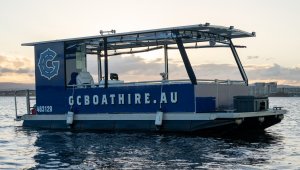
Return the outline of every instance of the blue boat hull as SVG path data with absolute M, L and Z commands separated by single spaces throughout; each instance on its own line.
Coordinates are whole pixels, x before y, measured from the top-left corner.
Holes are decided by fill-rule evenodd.
M 66 121 L 64 120 L 24 120 L 23 125 L 24 127 L 28 127 L 48 129 L 90 130 L 105 131 L 129 131 L 152 132 L 165 132 L 188 133 L 207 133 L 215 134 L 231 132 L 257 131 L 261 131 L 275 124 L 279 123 L 282 120 L 275 116 L 266 116 L 264 122 L 259 122 L 257 117 L 245 118 L 241 124 L 236 123 L 236 119 L 227 119 L 205 120 L 164 120 L 162 126 L 155 126 L 155 120 L 75 120 L 71 126 L 67 126 Z

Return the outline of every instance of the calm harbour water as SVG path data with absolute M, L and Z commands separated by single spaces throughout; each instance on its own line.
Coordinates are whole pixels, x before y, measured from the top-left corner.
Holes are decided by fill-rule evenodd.
M 14 122 L 14 102 L 12 97 L 0 97 L 0 169 L 99 169 L 103 168 L 110 169 L 117 169 L 121 168 L 128 169 L 192 169 L 196 168 L 203 169 L 300 169 L 300 98 L 270 98 L 271 107 L 276 106 L 282 106 L 289 111 L 281 123 L 267 129 L 265 133 L 261 134 L 230 137 L 213 137 L 187 136 L 171 134 L 166 135 L 158 134 L 136 133 L 115 133 L 75 132 L 40 130 L 30 130 L 21 127 L 21 122 Z M 20 111 L 25 111 L 25 102 L 24 98 L 18 98 Z

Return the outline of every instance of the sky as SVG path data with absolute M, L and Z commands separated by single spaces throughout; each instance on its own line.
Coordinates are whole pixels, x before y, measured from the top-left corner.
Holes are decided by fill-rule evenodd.
M 236 28 L 250 32 L 255 31 L 257 36 L 253 38 L 234 39 L 234 45 L 246 45 L 247 49 L 237 49 L 248 76 L 251 82 L 261 82 L 276 81 L 280 84 L 296 85 L 300 87 L 300 37 L 298 32 L 300 28 L 300 0 L 253 0 L 249 1 L 231 0 L 224 1 L 218 0 L 205 1 L 201 0 L 164 0 L 154 0 L 148 1 L 142 0 L 112 1 L 90 0 L 86 1 L 72 0 L 28 0 L 24 1 L 14 0 L 0 0 L 0 82 L 34 83 L 34 52 L 33 47 L 21 46 L 21 43 L 86 36 L 99 35 L 99 30 L 108 30 L 115 29 L 118 33 L 122 32 L 197 24 L 209 22 L 213 25 L 232 26 Z M 199 49 L 187 51 L 195 71 L 197 78 L 224 79 L 241 79 L 230 49 Z M 156 51 L 148 54 L 141 53 L 133 55 L 119 56 L 110 59 L 110 68 L 122 75 L 121 77 L 132 80 L 159 79 L 159 72 L 163 72 L 163 66 L 162 61 L 163 51 Z M 184 69 L 180 60 L 179 52 L 173 50 L 169 52 L 170 62 L 170 77 L 174 79 L 187 77 Z M 90 72 L 95 72 L 96 66 L 91 64 Z M 126 69 L 119 67 L 120 64 L 127 65 Z M 156 73 L 150 70 L 157 70 Z

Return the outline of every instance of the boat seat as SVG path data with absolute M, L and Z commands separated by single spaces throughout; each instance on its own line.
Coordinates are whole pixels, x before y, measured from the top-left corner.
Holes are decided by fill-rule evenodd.
M 90 73 L 85 70 L 84 70 L 78 74 L 76 78 L 76 83 L 78 88 L 94 87 L 96 86 L 94 86 L 94 82 L 93 78 Z
M 108 80 L 108 84 L 113 85 L 124 84 L 124 80 L 119 80 L 118 74 L 116 73 L 110 73 L 110 80 Z M 99 85 L 101 86 L 105 84 L 105 80 L 100 80 Z
M 76 84 L 76 79 L 78 75 L 78 73 L 76 72 L 72 72 L 70 81 L 69 81 L 68 85 L 76 85 L 77 83 Z

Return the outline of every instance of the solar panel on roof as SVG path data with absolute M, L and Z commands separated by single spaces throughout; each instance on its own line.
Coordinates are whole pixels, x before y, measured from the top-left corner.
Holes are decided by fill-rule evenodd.
M 225 39 L 241 38 L 250 37 L 254 37 L 255 33 L 253 32 L 251 33 L 236 29 L 231 26 L 229 27 L 219 26 L 207 24 L 200 24 L 196 25 L 173 27 L 167 28 L 138 31 L 121 33 L 105 35 L 101 35 L 84 37 L 65 39 L 46 41 L 27 43 L 21 44 L 24 46 L 32 46 L 45 43 L 60 42 L 66 42 L 75 41 L 84 42 L 88 44 L 96 44 L 102 42 L 104 37 L 108 37 L 108 43 L 125 43 L 129 44 L 128 46 L 124 45 L 120 46 L 116 46 L 113 48 L 132 48 L 132 46 L 142 46 L 140 45 L 152 46 L 156 44 L 152 41 L 159 41 L 163 40 L 167 43 L 173 44 L 172 40 L 174 39 L 174 35 L 172 32 L 176 30 L 181 34 L 175 36 L 182 36 L 185 40 L 182 41 L 185 43 L 201 41 L 208 41 L 214 39 L 221 42 Z M 149 41 L 148 44 L 144 41 Z M 169 39 L 172 42 L 168 42 Z M 137 43 L 131 43 L 133 42 L 139 42 Z

